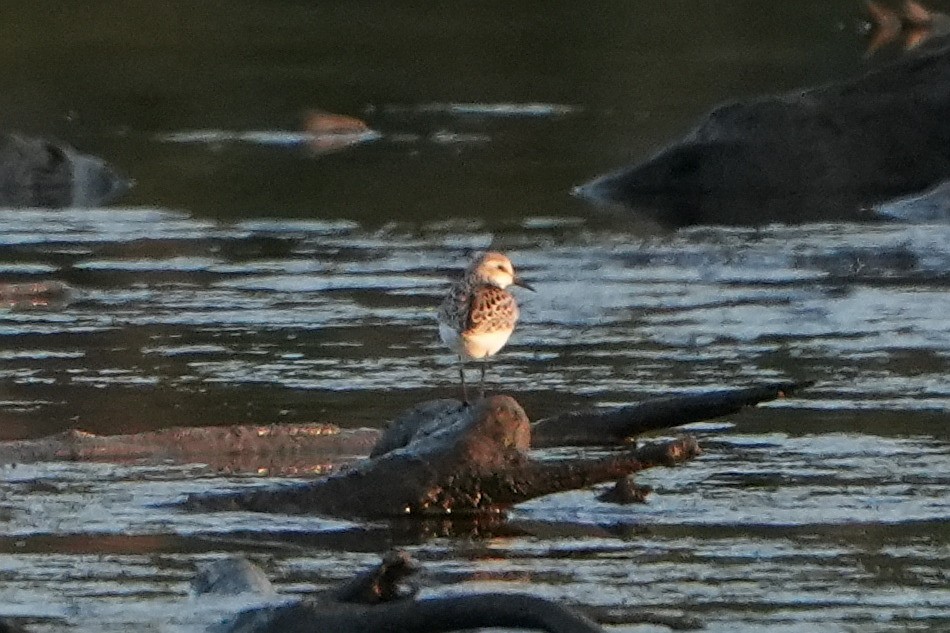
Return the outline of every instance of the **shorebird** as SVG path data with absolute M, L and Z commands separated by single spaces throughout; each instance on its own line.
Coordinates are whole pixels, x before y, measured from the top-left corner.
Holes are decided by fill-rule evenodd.
M 465 361 L 470 360 L 481 360 L 480 397 L 484 397 L 484 382 L 487 359 L 497 353 L 507 342 L 519 317 L 519 310 L 513 296 L 506 288 L 513 284 L 533 291 L 534 289 L 517 276 L 508 257 L 499 252 L 487 252 L 476 258 L 469 266 L 461 279 L 453 283 L 441 305 L 438 316 L 440 338 L 459 358 L 459 366 L 463 403 L 468 402 L 465 380 Z

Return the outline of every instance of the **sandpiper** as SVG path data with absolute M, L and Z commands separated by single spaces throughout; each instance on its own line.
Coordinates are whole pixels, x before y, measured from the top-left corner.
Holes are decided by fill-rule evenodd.
M 487 252 L 476 258 L 469 266 L 461 279 L 453 283 L 440 307 L 438 318 L 440 338 L 459 358 L 463 402 L 468 403 L 464 372 L 466 360 L 481 360 L 480 397 L 484 397 L 485 366 L 487 359 L 497 353 L 506 343 L 514 329 L 519 316 L 518 306 L 512 294 L 505 289 L 512 284 L 534 291 L 532 287 L 516 276 L 509 258 L 499 252 Z

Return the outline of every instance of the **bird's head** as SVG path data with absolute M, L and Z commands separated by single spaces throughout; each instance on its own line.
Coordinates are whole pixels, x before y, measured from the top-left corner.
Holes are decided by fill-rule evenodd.
M 472 262 L 469 268 L 469 273 L 479 282 L 495 286 L 503 289 L 511 285 L 516 285 L 534 291 L 532 287 L 520 279 L 515 273 L 511 262 L 508 257 L 501 253 L 495 252 L 486 252 Z

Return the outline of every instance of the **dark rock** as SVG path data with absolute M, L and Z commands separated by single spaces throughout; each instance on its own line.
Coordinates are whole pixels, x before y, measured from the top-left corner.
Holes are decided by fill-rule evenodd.
M 132 183 L 120 175 L 101 158 L 81 153 L 69 146 L 50 141 L 13 134 L 0 135 L 0 206 L 15 207 L 92 207 L 109 203 L 126 192 Z
M 867 209 L 883 201 L 918 192 L 950 178 L 950 42 L 943 37 L 925 49 L 849 80 L 762 99 L 726 104 L 715 109 L 687 136 L 644 162 L 597 179 L 577 189 L 576 193 L 592 200 L 620 204 L 669 228 L 701 224 L 756 225 L 767 223 L 873 219 L 879 217 Z
M 15 622 L 5 618 L 0 618 L 0 633 L 28 633 L 28 630 Z

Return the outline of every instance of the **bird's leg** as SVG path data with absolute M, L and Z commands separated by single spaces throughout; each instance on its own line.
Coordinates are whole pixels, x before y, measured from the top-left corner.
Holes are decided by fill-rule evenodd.
M 479 398 L 484 400 L 485 394 L 484 386 L 485 378 L 487 361 L 482 360 L 481 365 L 481 376 L 479 386 L 480 394 Z
M 464 359 L 459 355 L 459 368 L 460 378 L 462 393 L 462 403 L 464 407 L 468 405 L 467 389 L 466 388 L 464 366 Z

